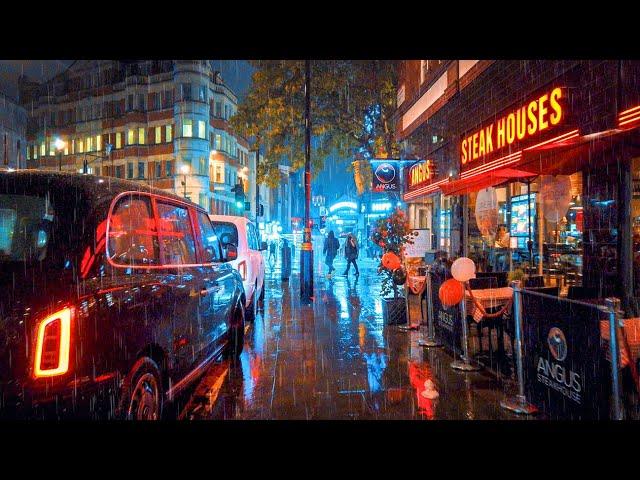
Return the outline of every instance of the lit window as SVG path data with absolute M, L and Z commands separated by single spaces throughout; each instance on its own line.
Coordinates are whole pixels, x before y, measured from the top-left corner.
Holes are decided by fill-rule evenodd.
M 27 160 L 30 160 L 31 158 L 31 147 L 29 146 L 28 145 L 26 154 L 27 156 Z
M 216 134 L 215 137 L 215 145 L 214 149 L 216 150 L 220 150 L 222 149 L 221 140 L 222 142 L 221 136 L 220 134 Z
M 45 142 L 42 142 L 40 148 L 40 156 L 45 156 L 46 154 L 46 147 Z
M 86 152 L 90 152 L 93 151 L 93 141 L 92 137 L 87 137 L 86 142 Z
M 155 129 L 155 143 L 157 144 L 161 143 L 161 128 L 160 126 L 156 126 Z
M 166 125 L 166 132 L 165 136 L 166 138 L 166 142 L 171 142 L 172 140 L 172 125 L 170 124 L 168 125 Z
M 192 133 L 193 121 L 190 119 L 184 119 L 183 122 L 183 129 L 182 136 L 185 137 L 192 137 L 193 131 Z
M 55 155 L 56 152 L 55 147 L 55 143 L 54 141 L 50 141 L 49 155 L 51 156 Z
M 133 145 L 135 140 L 135 133 L 133 129 L 129 129 L 127 133 L 127 144 L 129 145 Z
M 84 153 L 84 145 L 82 140 L 80 138 L 78 141 L 78 153 Z
M 145 144 L 145 129 L 144 127 L 140 127 L 139 129 L 138 127 L 138 144 L 143 145 Z
M 101 151 L 102 149 L 102 136 L 100 135 L 96 135 L 96 151 Z
M 206 139 L 205 124 L 205 122 L 200 120 L 198 122 L 198 137 L 201 138 Z
M 72 139 L 71 142 L 71 154 L 75 154 L 75 139 Z
M 117 149 L 122 148 L 122 134 L 121 132 L 117 132 L 115 138 L 115 148 Z

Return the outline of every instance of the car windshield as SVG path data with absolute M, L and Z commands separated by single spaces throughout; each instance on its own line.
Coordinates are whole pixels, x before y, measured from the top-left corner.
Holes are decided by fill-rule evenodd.
M 233 223 L 223 222 L 219 222 L 213 221 L 212 223 L 215 231 L 222 245 L 229 243 L 239 246 L 238 239 L 238 232 L 236 227 Z
M 0 194 L 0 262 L 27 262 L 44 260 L 46 256 L 54 217 L 54 213 L 48 198 L 32 196 Z

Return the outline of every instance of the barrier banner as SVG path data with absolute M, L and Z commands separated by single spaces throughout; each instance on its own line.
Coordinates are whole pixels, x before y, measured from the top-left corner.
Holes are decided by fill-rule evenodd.
M 439 289 L 446 279 L 443 275 L 432 274 L 432 300 L 434 320 L 434 325 L 437 337 L 449 350 L 461 355 L 462 354 L 461 331 L 461 313 L 459 304 L 448 308 L 442 305 L 439 298 Z
M 522 303 L 525 390 L 528 400 L 550 419 L 609 419 L 610 374 L 600 346 L 599 321 L 607 316 L 593 306 L 569 302 L 563 299 L 550 299 L 522 291 Z

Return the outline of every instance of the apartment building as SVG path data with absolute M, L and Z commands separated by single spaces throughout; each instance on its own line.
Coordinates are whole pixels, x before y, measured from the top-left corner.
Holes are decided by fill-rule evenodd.
M 25 110 L 14 100 L 0 93 L 0 169 L 17 169 L 25 166 L 26 146 L 25 136 L 26 132 L 27 118 Z
M 22 77 L 19 84 L 20 104 L 27 110 L 26 163 L 30 168 L 63 170 L 98 174 L 141 181 L 186 197 L 214 213 L 225 214 L 245 214 L 244 207 L 238 209 L 232 189 L 239 182 L 247 193 L 254 180 L 254 170 L 249 169 L 249 153 L 247 141 L 232 131 L 228 122 L 237 110 L 237 98 L 208 60 L 161 60 L 139 61 L 87 60 L 74 62 L 66 71 L 43 83 L 38 83 Z

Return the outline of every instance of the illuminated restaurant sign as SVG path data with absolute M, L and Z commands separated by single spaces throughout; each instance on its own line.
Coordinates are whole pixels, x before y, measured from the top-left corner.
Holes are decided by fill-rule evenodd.
M 518 108 L 505 114 L 490 124 L 463 137 L 461 144 L 461 163 L 463 167 L 474 163 L 478 160 L 498 152 L 507 147 L 519 142 L 541 137 L 544 133 L 565 122 L 565 96 L 562 88 L 557 87 L 543 93 L 537 98 Z
M 408 175 L 408 189 L 412 190 L 432 182 L 435 177 L 436 171 L 434 162 L 430 159 L 423 162 L 417 163 L 410 167 Z

